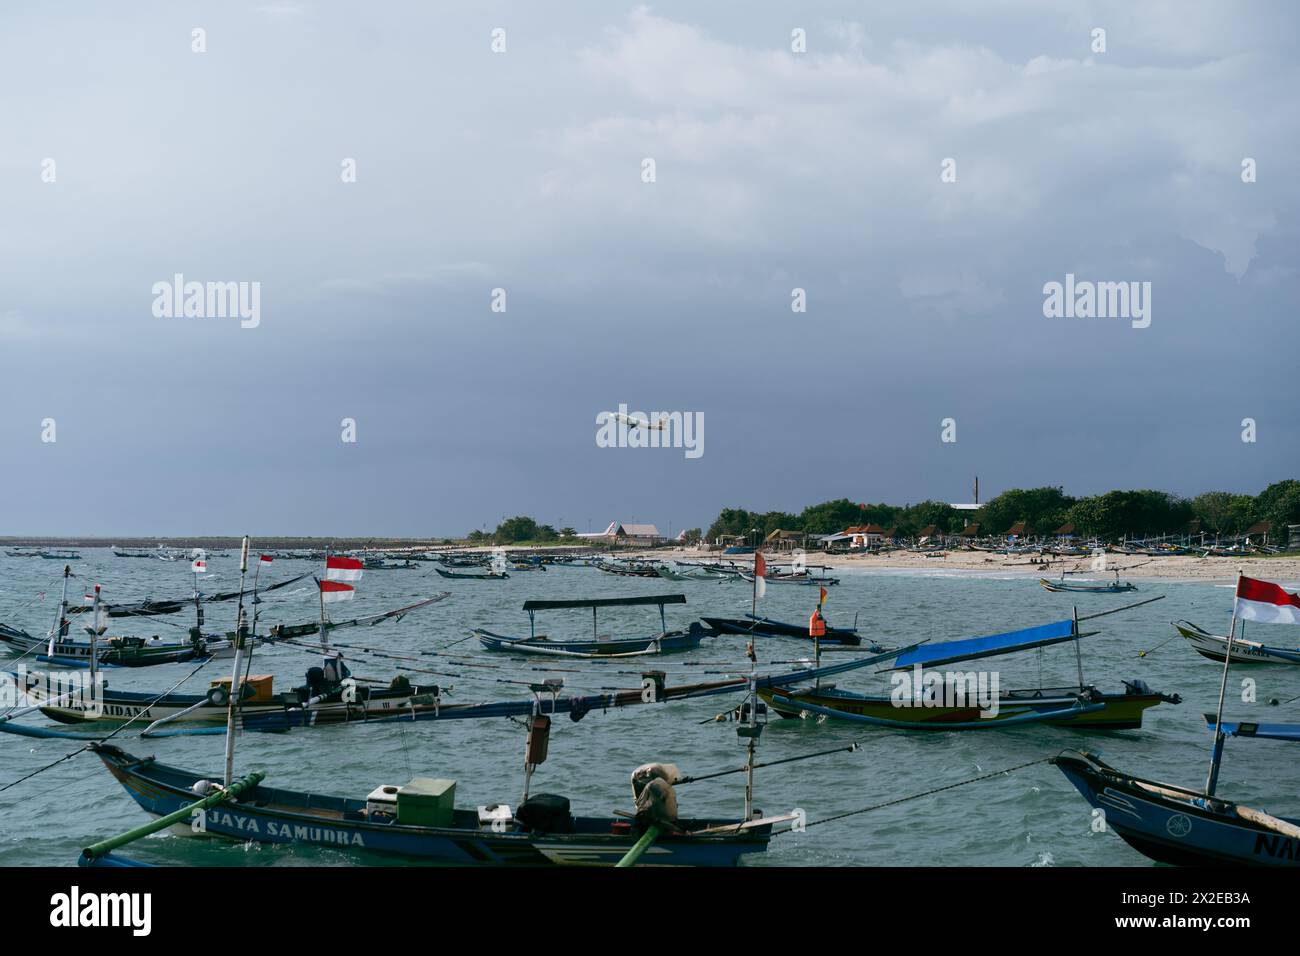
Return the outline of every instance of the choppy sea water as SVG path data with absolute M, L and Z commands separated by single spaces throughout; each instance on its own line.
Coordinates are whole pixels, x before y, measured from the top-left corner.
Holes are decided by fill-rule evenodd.
M 759 760 L 774 760 L 861 741 L 864 749 L 756 771 L 756 804 L 768 814 L 803 808 L 810 821 L 905 797 L 1073 748 L 1093 750 L 1120 769 L 1187 786 L 1204 782 L 1211 740 L 1201 714 L 1214 711 L 1222 668 L 1194 653 L 1169 624 L 1184 617 L 1220 634 L 1227 629 L 1232 591 L 1222 584 L 1139 581 L 1139 592 L 1115 595 L 1052 594 L 1010 569 L 1003 572 L 842 572 L 825 610 L 832 626 L 857 622 L 865 637 L 889 645 L 955 639 L 1026 627 L 1067 617 L 1076 603 L 1082 616 L 1163 593 L 1165 600 L 1084 626 L 1102 631 L 1084 642 L 1084 679 L 1107 691 L 1136 676 L 1185 702 L 1148 709 L 1142 730 L 1088 733 L 1044 726 L 965 732 L 899 733 L 832 722 L 772 719 L 761 739 Z M 350 656 L 355 675 L 386 680 L 404 665 L 413 681 L 449 687 L 448 701 L 467 703 L 529 696 L 523 684 L 563 676 L 567 691 L 589 693 L 637 686 L 642 669 L 664 669 L 673 685 L 747 672 L 742 638 L 709 639 L 695 652 L 612 662 L 526 660 L 482 651 L 468 630 L 481 626 L 507 634 L 527 634 L 523 600 L 685 592 L 688 604 L 669 608 L 669 626 L 683 627 L 702 614 L 738 616 L 750 610 L 748 584 L 622 578 L 579 566 L 515 573 L 505 582 L 446 580 L 424 563 L 416 570 L 366 571 L 357 599 L 335 618 L 377 613 L 446 590 L 452 598 L 394 624 L 336 632 L 333 639 L 418 659 L 399 661 Z M 1024 770 L 780 837 L 750 865 L 1146 866 L 1150 863 L 1112 834 L 1091 832 L 1090 808 L 1055 768 L 1038 763 Z M 457 804 L 517 803 L 522 783 L 523 729 L 500 719 L 333 727 L 239 737 L 236 772 L 263 771 L 270 785 L 361 798 L 376 787 L 424 775 L 457 779 Z M 628 774 L 642 762 L 668 761 L 695 775 L 742 766 L 745 755 L 732 723 L 708 720 L 735 699 L 710 698 L 587 714 L 579 723 L 562 717 L 554 722 L 548 760 L 534 777 L 533 791 L 566 794 L 577 814 L 603 815 L 632 806 Z M 82 847 L 148 820 L 92 754 L 82 753 L 0 793 L 0 865 L 72 865 Z M 383 857 L 358 858 L 328 849 L 245 845 L 162 834 L 133 845 L 129 855 L 148 862 L 181 865 L 332 865 L 392 863 Z M 1229 740 L 1219 793 L 1284 816 L 1300 810 L 1283 742 Z M 82 550 L 70 596 L 101 582 L 108 601 L 185 596 L 192 585 L 187 563 L 115 558 L 108 550 Z M 0 556 L 0 621 L 44 635 L 56 611 L 62 562 Z M 1300 673 L 1289 668 L 1233 669 L 1227 714 L 1245 720 L 1297 720 Z M 979 663 L 999 671 L 1003 688 L 1075 683 L 1075 650 L 1068 644 Z M 130 752 L 218 776 L 224 740 L 216 736 L 138 740 L 129 731 L 115 741 Z M 0 787 L 78 748 L 79 742 L 0 735 Z M 744 777 L 734 775 L 678 788 L 683 815 L 740 816 Z M 262 608 L 263 625 L 312 621 L 318 611 L 314 584 L 270 594 Z M 277 688 L 293 686 L 318 659 L 303 651 L 278 647 L 256 656 L 252 672 L 274 674 Z M 194 668 L 192 663 L 108 671 L 111 686 L 161 693 Z M 807 621 L 816 589 L 771 585 L 759 612 L 784 621 Z M 659 627 L 654 607 L 602 611 L 601 633 L 643 636 Z M 191 615 L 162 619 L 115 619 L 109 634 L 182 636 Z M 590 635 L 590 613 L 540 612 L 537 631 L 558 638 Z M 809 642 L 771 638 L 758 641 L 760 660 L 790 660 L 810 653 Z M 208 592 L 237 587 L 237 556 L 209 558 Z M 213 661 L 179 690 L 196 693 L 230 670 L 230 661 Z M 888 690 L 887 680 L 866 670 L 838 679 L 844 688 Z M 208 606 L 207 630 L 233 628 L 235 602 Z M 316 566 L 278 559 L 267 577 L 276 581 Z M 1290 628 L 1267 628 L 1271 643 L 1296 646 Z M 1257 703 L 1241 702 L 1243 677 L 1255 680 Z

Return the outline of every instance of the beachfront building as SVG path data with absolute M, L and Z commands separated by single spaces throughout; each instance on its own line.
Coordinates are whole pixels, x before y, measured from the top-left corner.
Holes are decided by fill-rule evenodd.
M 1024 539 L 1033 535 L 1033 528 L 1028 522 L 1023 520 L 1015 523 L 1005 532 L 1005 537 L 1010 541 L 1015 541 Z
M 1254 544 L 1267 545 L 1269 536 L 1272 530 L 1271 522 L 1265 520 L 1256 523 L 1246 530 L 1245 535 L 1245 542 L 1247 546 Z M 1255 541 L 1251 540 L 1254 537 Z
M 640 547 L 650 547 L 664 540 L 658 531 L 656 526 L 652 524 L 623 523 L 614 521 L 602 532 L 579 533 L 577 537 L 600 543 Z
M 777 529 L 766 536 L 765 543 L 767 548 L 779 551 L 790 551 L 805 548 L 809 537 L 805 532 L 799 531 Z

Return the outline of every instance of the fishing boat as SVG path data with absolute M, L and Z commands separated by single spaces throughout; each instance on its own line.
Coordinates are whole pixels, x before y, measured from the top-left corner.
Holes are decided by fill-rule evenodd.
M 1063 576 L 1059 581 L 1053 581 L 1043 578 L 1039 578 L 1039 583 L 1044 589 L 1053 592 L 1088 593 L 1117 593 L 1137 590 L 1136 586 L 1129 582 L 1120 582 L 1116 571 L 1115 581 L 1102 584 L 1083 582 L 1076 582 L 1066 581 Z
M 685 604 L 685 594 L 670 594 L 577 600 L 528 600 L 522 607 L 529 617 L 530 633 L 528 638 L 504 636 L 484 629 L 473 630 L 484 648 L 491 651 L 507 651 L 524 654 L 550 656 L 572 656 L 590 658 L 612 658 L 666 653 L 696 648 L 709 633 L 695 622 L 685 631 L 669 631 L 666 625 L 665 604 Z M 659 633 L 648 637 L 622 638 L 601 637 L 596 613 L 600 607 L 658 606 L 662 626 Z M 551 640 L 547 635 L 536 635 L 535 616 L 538 610 L 587 609 L 592 610 L 592 637 L 588 640 Z
M 1123 693 L 1105 693 L 1084 682 L 1080 641 L 1098 632 L 1079 632 L 1078 622 L 1087 619 L 1076 617 L 1013 632 L 925 645 L 898 655 L 890 669 L 898 672 L 913 669 L 907 680 L 896 679 L 892 694 L 865 694 L 819 684 L 799 690 L 769 689 L 760 695 L 782 718 L 825 717 L 890 728 L 913 730 L 980 730 L 1039 723 L 1086 729 L 1131 729 L 1141 727 L 1144 711 L 1161 703 L 1181 703 L 1181 697 L 1155 692 L 1142 680 L 1125 681 Z M 1076 686 L 1002 690 L 991 684 L 980 685 L 976 672 L 924 675 L 924 669 L 1064 643 L 1074 642 L 1079 676 Z
M 1209 772 L 1204 788 L 1194 789 L 1130 776 L 1086 752 L 1064 751 L 1052 761 L 1092 806 L 1104 812 L 1107 825 L 1136 850 L 1155 861 L 1179 865 L 1227 864 L 1294 867 L 1300 864 L 1300 819 L 1276 817 L 1266 812 L 1217 797 L 1216 793 L 1225 742 L 1229 738 L 1255 737 L 1291 741 L 1300 740 L 1300 726 L 1223 722 L 1229 675 L 1235 656 L 1237 618 L 1275 623 L 1300 623 L 1300 595 L 1289 593 L 1276 584 L 1251 579 L 1239 574 L 1226 646 L 1217 712 L 1205 717 L 1214 735 Z
M 592 563 L 597 569 L 606 573 L 623 576 L 644 577 L 660 577 L 658 566 L 650 564 L 624 563 L 612 563 L 600 561 Z
M 447 571 L 439 567 L 434 569 L 441 577 L 448 579 L 477 580 L 501 580 L 509 578 L 510 575 L 504 571 L 497 571 L 493 570 L 486 573 L 477 574 Z
M 83 639 L 70 637 L 72 624 L 68 617 L 72 611 L 67 602 L 68 582 L 72 575 L 70 566 L 64 565 L 62 592 L 54 623 L 46 636 L 38 636 L 8 625 L 0 624 L 0 642 L 9 653 L 18 657 L 33 655 L 37 661 L 65 666 L 88 666 L 92 663 L 114 666 L 136 667 L 203 659 L 206 652 L 196 630 L 192 630 L 189 641 L 164 641 L 156 636 L 147 639 L 133 636 L 105 637 L 106 625 L 101 623 L 105 615 L 99 584 L 94 588 L 94 603 L 86 608 L 94 613 L 93 623 L 85 628 L 89 638 Z
M 203 812 L 205 832 L 246 842 L 319 845 L 343 852 L 365 851 L 457 865 L 534 867 L 553 865 L 614 865 L 642 839 L 646 825 L 638 825 L 636 815 L 597 817 L 572 816 L 567 798 L 544 793 L 526 798 L 514 809 L 499 803 L 479 809 L 453 809 L 442 806 L 454 797 L 454 784 L 418 778 L 405 786 L 379 786 L 366 798 L 333 797 L 256 785 L 235 799 Z M 675 829 L 658 836 L 641 861 L 646 864 L 685 866 L 735 866 L 744 855 L 766 851 L 776 824 L 793 820 L 793 815 L 752 819 L 675 819 Z M 159 818 L 193 804 L 203 793 L 200 784 L 220 777 L 159 764 L 153 757 L 140 759 L 110 744 L 96 744 L 93 748 L 110 772 L 145 811 Z
M 762 617 L 747 615 L 742 619 L 706 617 L 701 618 L 709 627 L 721 633 L 745 636 L 755 635 L 810 639 L 808 626 L 789 624 Z M 825 634 L 820 639 L 822 643 L 834 645 L 860 646 L 861 638 L 856 628 L 839 628 L 826 625 Z
M 806 573 L 778 574 L 770 574 L 765 577 L 766 583 L 790 584 L 806 586 L 814 586 L 827 587 L 840 584 L 840 579 L 828 576 L 816 576 Z M 746 581 L 752 583 L 754 579 L 752 574 L 741 573 L 740 577 Z
M 1300 664 L 1300 650 L 1275 647 L 1244 638 L 1244 620 L 1240 632 L 1231 643 L 1232 664 Z M 1213 634 L 1186 620 L 1171 622 L 1175 628 L 1199 654 L 1214 661 L 1223 662 L 1229 643 L 1228 637 Z
M 116 604 L 104 602 L 102 606 L 105 614 L 111 618 L 135 616 L 160 616 L 174 614 L 191 607 L 195 598 L 191 597 L 159 600 L 148 598 L 138 602 Z M 262 595 L 288 587 L 311 576 L 311 572 L 307 571 L 276 583 L 258 587 L 258 593 Z M 212 604 L 234 600 L 240 596 L 238 590 L 208 594 L 199 593 L 199 601 L 204 604 Z M 69 606 L 67 610 L 71 614 L 85 613 L 91 610 L 91 605 Z
M 1106 825 L 1137 851 L 1157 862 L 1175 865 L 1234 865 L 1300 866 L 1300 819 L 1275 817 L 1265 812 L 1229 801 L 1207 798 L 1203 791 L 1131 776 L 1113 768 L 1091 753 L 1066 751 L 1051 760 L 1092 806 L 1105 812 Z

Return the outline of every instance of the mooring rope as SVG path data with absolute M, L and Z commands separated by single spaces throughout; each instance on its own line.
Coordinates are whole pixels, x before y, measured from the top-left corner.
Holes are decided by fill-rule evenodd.
M 800 831 L 790 830 L 780 831 L 774 835 L 792 832 L 800 832 L 815 826 L 840 820 L 849 817 L 892 806 L 1003 775 L 1042 763 L 1048 762 L 1051 758 L 1043 757 L 1018 765 L 1002 769 L 958 782 L 882 803 L 834 815 L 805 824 Z
M 194 676 L 213 659 L 209 658 L 202 663 L 191 672 L 155 698 L 135 715 L 101 738 L 97 738 L 97 742 L 104 742 L 116 736 L 145 714 L 155 704 L 164 697 L 171 693 Z M 34 771 L 7 784 L 0 787 L 0 794 L 12 787 L 54 767 L 63 762 L 91 748 L 91 744 L 87 744 Z

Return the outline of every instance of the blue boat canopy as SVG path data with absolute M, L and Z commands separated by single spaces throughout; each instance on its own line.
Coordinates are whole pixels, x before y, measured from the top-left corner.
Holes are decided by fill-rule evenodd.
M 1001 634 L 923 645 L 898 656 L 893 669 L 917 666 L 935 666 L 955 661 L 975 659 L 1060 643 L 1074 638 L 1074 627 L 1071 618 L 1040 626 Z
M 1300 724 L 1241 722 L 1225 722 L 1221 725 L 1225 735 L 1236 737 L 1252 737 L 1296 742 L 1300 742 Z M 1215 715 L 1205 713 L 1204 717 L 1210 730 L 1215 730 Z

